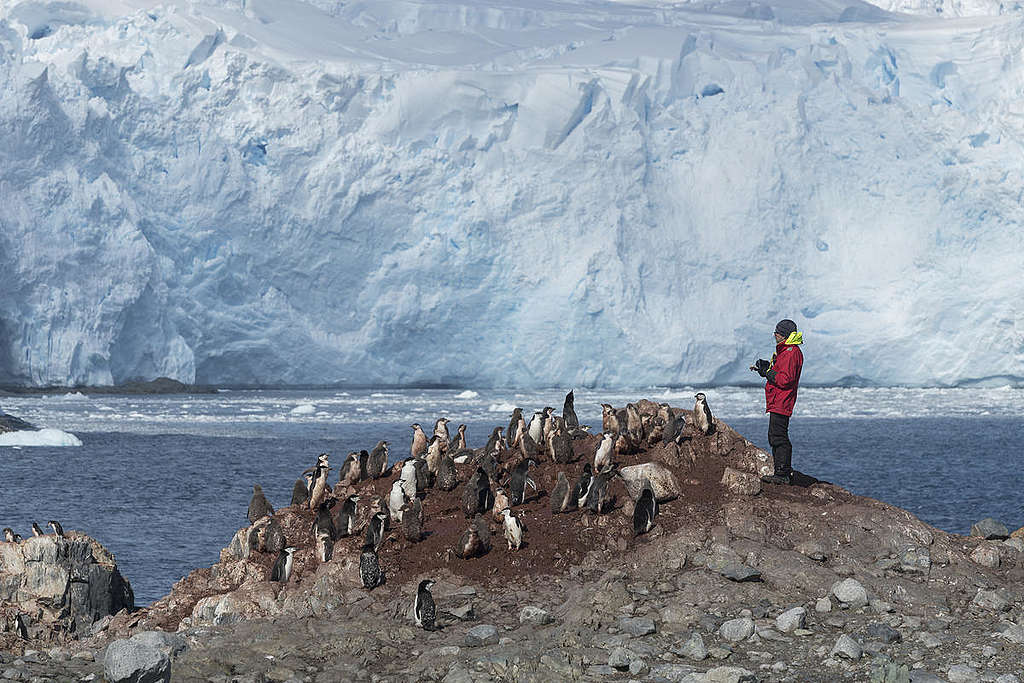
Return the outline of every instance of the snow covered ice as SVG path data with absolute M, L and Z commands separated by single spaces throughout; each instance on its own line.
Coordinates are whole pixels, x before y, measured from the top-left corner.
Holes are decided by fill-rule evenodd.
M 505 2 L 274 0 L 7 0 L 0 13 L 0 382 L 75 385 L 167 376 L 187 382 L 261 384 L 448 382 L 460 386 L 720 384 L 750 381 L 749 362 L 770 353 L 772 325 L 792 316 L 806 333 L 806 383 L 965 384 L 1019 385 L 1024 374 L 1024 324 L 1020 304 L 1024 115 L 1024 12 L 1014 3 L 926 0 L 660 3 L 511 0 Z

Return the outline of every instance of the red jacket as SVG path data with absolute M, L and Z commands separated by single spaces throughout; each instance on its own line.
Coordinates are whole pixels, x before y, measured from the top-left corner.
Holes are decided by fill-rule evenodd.
M 799 380 L 803 362 L 803 355 L 798 345 L 783 343 L 778 344 L 771 368 L 774 372 L 774 382 L 770 378 L 766 383 L 765 389 L 766 401 L 766 413 L 776 413 L 788 416 L 792 415 L 797 396 Z

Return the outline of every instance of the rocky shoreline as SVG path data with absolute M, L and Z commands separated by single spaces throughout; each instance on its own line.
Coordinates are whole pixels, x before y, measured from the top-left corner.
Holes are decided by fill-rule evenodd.
M 0 659 L 0 681 L 99 680 L 119 662 L 151 654 L 155 679 L 229 681 L 558 681 L 562 680 L 729 681 L 1015 682 L 1024 670 L 1024 529 L 1009 535 L 995 523 L 977 524 L 973 536 L 963 537 L 930 527 L 905 511 L 803 475 L 794 486 L 762 485 L 757 475 L 770 469 L 769 457 L 719 421 L 708 437 L 691 429 L 682 443 L 650 443 L 618 457 L 623 465 L 655 461 L 672 471 L 679 496 L 662 505 L 653 531 L 634 538 L 631 525 L 632 499 L 615 479 L 615 507 L 607 514 L 551 514 L 549 495 L 559 470 L 577 471 L 583 459 L 593 458 L 599 436 L 573 441 L 579 462 L 566 466 L 544 461 L 532 473 L 540 491 L 516 510 L 527 526 L 527 542 L 519 552 L 506 551 L 496 521 L 494 549 L 482 557 L 464 561 L 448 552 L 466 523 L 455 492 L 430 491 L 424 499 L 426 539 L 412 544 L 394 529 L 379 551 L 388 583 L 368 591 L 361 585 L 357 568 L 362 536 L 337 541 L 331 562 L 318 562 L 309 528 L 313 513 L 300 505 L 281 509 L 273 515 L 296 550 L 294 576 L 287 585 L 268 582 L 272 554 L 250 544 L 250 528 L 241 529 L 212 568 L 196 570 L 153 605 L 98 621 L 90 635 L 73 640 L 8 640 Z M 432 577 L 441 629 L 429 633 L 416 627 L 410 614 L 418 582 Z M 387 494 L 390 478 L 357 484 L 360 497 Z M 460 464 L 458 475 L 465 482 L 473 466 Z

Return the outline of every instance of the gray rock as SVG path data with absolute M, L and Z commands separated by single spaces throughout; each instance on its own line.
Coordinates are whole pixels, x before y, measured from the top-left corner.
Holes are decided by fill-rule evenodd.
M 697 661 L 702 661 L 708 657 L 708 650 L 702 638 L 699 633 L 694 632 L 690 636 L 688 640 L 676 649 L 672 650 L 673 653 L 681 657 L 685 657 Z
M 753 473 L 740 471 L 727 466 L 724 471 L 723 476 L 720 483 L 729 491 L 740 495 L 753 496 L 759 494 L 762 489 L 761 482 L 759 476 Z
M 999 568 L 1001 561 L 999 549 L 993 545 L 980 545 L 970 555 L 971 560 L 981 566 L 989 568 Z
M 703 680 L 709 683 L 751 683 L 757 680 L 755 674 L 751 671 L 741 667 L 721 666 L 712 669 L 707 672 Z
M 519 619 L 520 623 L 535 626 L 542 626 L 553 623 L 556 619 L 548 612 L 541 608 L 533 606 L 524 606 L 520 612 Z
M 837 640 L 830 653 L 833 656 L 850 659 L 857 662 L 861 657 L 863 653 L 861 645 L 855 640 L 847 634 L 841 634 Z
M 980 679 L 978 673 L 974 667 L 966 664 L 959 664 L 951 666 L 947 672 L 947 678 L 950 683 L 977 683 Z
M 459 654 L 461 650 L 461 648 L 457 646 L 446 646 L 438 648 L 437 653 L 440 656 L 455 656 Z
M 996 678 L 994 683 L 1020 683 L 1019 677 L 1013 674 L 1004 674 Z
M 739 642 L 751 636 L 755 630 L 755 624 L 752 618 L 745 617 L 729 620 L 722 624 L 719 630 L 719 635 L 726 640 L 732 642 Z
M 640 464 L 623 467 L 618 470 L 627 491 L 633 500 L 637 500 L 642 490 L 644 478 L 650 481 L 657 502 L 662 503 L 672 500 L 680 495 L 680 488 L 672 471 L 663 464 L 656 462 L 649 462 Z
M 824 562 L 827 558 L 827 550 L 825 545 L 821 541 L 813 540 L 803 542 L 796 546 L 796 550 L 803 555 L 817 562 Z
M 876 661 L 872 669 L 870 683 L 911 683 L 910 670 L 907 665 L 902 665 L 884 659 Z
M 757 581 L 761 581 L 761 572 L 744 564 L 735 562 L 727 562 L 718 569 L 719 573 L 726 578 L 738 582 Z
M 467 631 L 464 641 L 465 647 L 476 647 L 497 644 L 499 640 L 498 630 L 496 626 L 488 624 L 482 624 L 472 628 Z
M 831 612 L 832 606 L 831 598 L 826 597 L 817 599 L 815 606 L 815 611 L 818 613 L 827 613 Z
M 1024 644 L 1024 620 L 1016 624 L 1008 624 L 1004 630 L 999 634 L 1004 638 L 1018 644 Z
M 650 671 L 650 668 L 643 658 L 637 658 L 630 662 L 628 669 L 629 673 L 634 676 L 640 676 L 644 675 Z
M 616 647 L 611 652 L 608 658 L 607 665 L 613 668 L 624 671 L 628 669 L 634 658 L 633 653 L 623 647 Z
M 943 642 L 939 637 L 932 633 L 925 631 L 917 634 L 917 639 L 923 646 L 929 649 L 933 649 L 941 646 Z
M 910 676 L 911 683 L 947 683 L 945 680 L 935 675 L 925 671 L 918 671 L 916 670 L 911 672 L 911 678 Z
M 866 589 L 856 579 L 848 578 L 837 582 L 832 586 L 831 593 L 841 602 L 849 605 L 852 607 L 860 607 L 868 604 L 868 597 Z
M 998 612 L 1002 612 L 1008 610 L 1011 602 L 997 590 L 991 590 L 979 589 L 972 601 L 972 604 L 981 608 Z
M 187 646 L 184 636 L 178 633 L 170 633 L 162 631 L 145 631 L 134 634 L 130 639 L 131 641 L 160 650 L 173 659 L 177 657 L 185 651 Z
M 987 539 L 1002 540 L 1010 537 L 1010 533 L 1006 526 L 1000 522 L 991 518 L 986 518 L 974 524 L 971 528 L 970 535 Z
M 783 633 L 789 633 L 798 628 L 804 628 L 806 621 L 806 609 L 803 607 L 795 607 L 784 612 L 777 617 L 775 621 L 777 629 Z
M 615 669 L 606 665 L 592 665 L 587 668 L 587 674 L 591 676 L 612 676 L 620 673 Z
M 109 683 L 155 683 L 160 682 L 169 683 L 171 674 L 171 664 L 170 657 L 159 649 L 128 639 L 113 641 L 107 648 L 104 660 L 104 676 Z
M 892 644 L 902 641 L 902 636 L 898 630 L 884 623 L 875 622 L 868 625 L 866 629 L 867 637 L 885 644 Z
M 620 617 L 615 625 L 622 631 L 634 637 L 639 637 L 657 632 L 655 623 L 652 619 L 644 617 Z
M 931 569 L 931 559 L 929 551 L 925 548 L 912 548 L 905 551 L 900 555 L 898 569 L 904 573 L 921 574 L 925 574 Z

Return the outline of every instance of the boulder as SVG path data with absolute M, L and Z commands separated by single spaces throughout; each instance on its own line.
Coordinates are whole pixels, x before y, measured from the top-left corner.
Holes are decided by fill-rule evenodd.
M 969 535 L 991 540 L 1000 540 L 1009 538 L 1010 533 L 1005 525 L 992 518 L 986 518 L 974 524 L 971 528 Z
M 12 415 L 0 411 L 0 434 L 8 432 L 19 431 L 34 431 L 38 429 L 35 426 L 28 422 Z
M 970 555 L 971 560 L 981 566 L 989 568 L 998 568 L 1001 561 L 999 549 L 992 545 L 980 545 Z
M 866 589 L 856 579 L 848 578 L 837 582 L 832 586 L 831 593 L 841 602 L 855 608 L 863 606 L 868 604 L 868 597 Z
M 553 623 L 555 619 L 550 613 L 543 609 L 535 606 L 524 606 L 520 612 L 519 618 L 520 624 L 528 624 L 534 626 L 541 626 Z
M 806 619 L 806 609 L 803 607 L 795 607 L 780 614 L 776 619 L 776 628 L 783 633 L 789 633 L 799 628 L 804 628 Z
M 744 640 L 752 635 L 755 630 L 755 623 L 750 617 L 742 617 L 725 621 L 719 629 L 719 633 L 722 638 L 731 642 L 738 642 Z
M 759 494 L 761 491 L 761 481 L 758 475 L 734 469 L 726 466 L 720 483 L 725 486 L 730 492 L 741 495 L 752 496 Z
M 488 624 L 482 624 L 469 629 L 466 634 L 464 641 L 464 645 L 468 647 L 476 647 L 497 644 L 499 639 L 498 630 L 496 626 Z
M 678 498 L 681 490 L 672 471 L 663 464 L 656 462 L 649 462 L 620 468 L 619 472 L 627 492 L 633 500 L 637 500 L 642 489 L 644 477 L 651 482 L 657 502 L 662 503 Z
M 860 659 L 863 653 L 861 645 L 855 640 L 847 634 L 840 635 L 830 653 L 833 656 L 849 659 L 856 661 Z
M 113 641 L 107 648 L 104 660 L 104 675 L 108 683 L 147 683 L 170 682 L 171 666 L 170 657 L 159 649 L 133 640 L 126 639 Z

